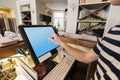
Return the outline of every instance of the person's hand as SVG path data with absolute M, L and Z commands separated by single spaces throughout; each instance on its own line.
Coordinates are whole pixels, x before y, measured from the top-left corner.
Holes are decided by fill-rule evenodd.
M 50 40 L 57 44 L 61 45 L 63 42 L 62 42 L 57 34 L 52 34 Z

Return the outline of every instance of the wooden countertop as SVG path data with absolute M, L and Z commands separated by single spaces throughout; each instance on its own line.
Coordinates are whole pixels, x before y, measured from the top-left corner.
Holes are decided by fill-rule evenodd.
M 3 58 L 11 56 L 17 54 L 16 49 L 16 47 L 24 47 L 25 48 L 26 47 L 24 43 L 25 42 L 21 42 L 11 45 L 0 48 L 0 59 L 4 59 Z M 77 45 L 84 46 L 89 48 L 93 48 L 96 44 L 97 43 L 83 40 L 74 39 L 72 38 L 60 37 L 61 39 L 62 40 L 67 43 L 71 43 Z
M 1 47 L 0 50 L 0 59 L 4 59 L 3 58 L 11 56 L 17 54 L 16 49 L 16 47 L 25 47 L 24 42 L 21 42 L 7 46 Z
M 93 48 L 96 44 L 98 42 L 95 42 L 83 40 L 76 39 L 72 38 L 60 37 L 61 39 L 62 40 L 67 43 L 71 43 L 76 45 L 85 46 L 83 47 Z

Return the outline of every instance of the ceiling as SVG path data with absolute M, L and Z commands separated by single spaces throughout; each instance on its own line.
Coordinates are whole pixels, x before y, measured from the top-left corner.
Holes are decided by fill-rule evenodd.
M 53 10 L 65 10 L 67 7 L 67 0 L 39 0 L 46 3 L 46 6 Z

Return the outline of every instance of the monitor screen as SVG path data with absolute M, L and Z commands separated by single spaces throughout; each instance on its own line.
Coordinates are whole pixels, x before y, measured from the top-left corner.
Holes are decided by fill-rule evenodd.
M 19 31 L 21 32 L 23 36 L 23 41 L 24 39 L 26 44 L 27 42 L 27 45 L 30 47 L 28 47 L 32 53 L 33 54 L 35 54 L 31 56 L 36 56 L 33 58 L 37 57 L 38 58 L 54 49 L 58 47 L 59 45 L 54 43 L 48 39 L 51 37 L 51 34 L 55 34 L 55 32 L 52 26 L 29 26 L 25 27 L 20 27 L 23 29 Z
M 27 36 L 34 51 L 37 57 L 39 57 L 44 54 L 52 50 L 57 47 L 58 47 L 58 45 L 50 41 L 49 39 L 51 36 L 51 34 L 54 34 L 54 29 L 53 31 L 52 27 L 30 27 L 32 28 L 28 27 L 23 29 L 25 30 L 25 32 Z

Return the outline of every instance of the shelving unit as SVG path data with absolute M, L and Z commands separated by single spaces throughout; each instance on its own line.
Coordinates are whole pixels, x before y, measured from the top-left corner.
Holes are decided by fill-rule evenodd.
M 92 30 L 97 29 L 104 29 L 104 27 L 106 23 L 108 16 L 107 18 L 109 11 L 110 6 L 109 8 L 110 4 L 110 2 L 100 2 L 98 3 L 89 3 L 85 4 L 85 3 L 83 4 L 79 4 L 78 13 L 77 26 L 76 33 L 86 32 L 90 31 L 89 32 L 91 31 L 92 33 Z M 100 36 L 98 35 L 94 34 L 97 36 Z
M 4 36 L 4 32 L 7 31 L 11 31 L 16 33 L 17 31 L 16 18 L 12 18 L 0 17 L 0 35 L 1 33 L 3 37 Z
M 17 28 L 16 19 L 14 18 L 8 18 L 8 22 L 9 26 L 8 30 L 9 30 L 16 33 L 17 32 Z
M 21 5 L 20 8 L 22 20 L 22 24 L 25 25 L 32 25 L 31 17 L 31 13 L 30 4 L 24 4 L 26 5 Z
M 45 3 L 39 0 L 17 0 L 17 4 L 18 16 L 18 25 L 39 25 L 43 22 L 40 20 L 40 14 L 46 14 L 45 9 L 46 11 L 46 8 Z
M 8 30 L 6 28 L 6 24 L 5 20 L 6 22 L 5 18 L 0 18 L 0 34 L 3 35 L 4 35 L 4 31 Z

